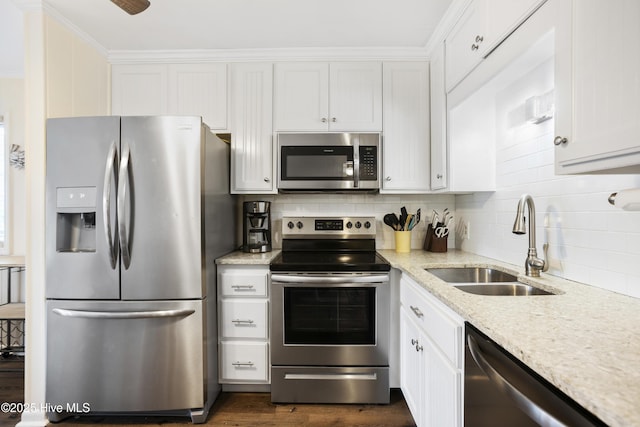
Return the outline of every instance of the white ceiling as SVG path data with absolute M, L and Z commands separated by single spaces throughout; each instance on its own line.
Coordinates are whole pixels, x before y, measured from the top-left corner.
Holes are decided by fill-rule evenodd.
M 108 0 L 45 0 L 46 4 L 109 51 L 128 50 L 226 49 L 313 48 L 420 48 L 425 46 L 437 23 L 453 0 L 152 0 L 149 9 L 131 17 Z

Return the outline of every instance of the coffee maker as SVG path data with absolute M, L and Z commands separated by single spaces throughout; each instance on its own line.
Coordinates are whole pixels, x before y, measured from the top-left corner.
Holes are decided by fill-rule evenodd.
M 271 241 L 271 229 L 270 202 L 262 201 L 243 202 L 243 251 L 253 253 L 268 252 L 272 250 Z

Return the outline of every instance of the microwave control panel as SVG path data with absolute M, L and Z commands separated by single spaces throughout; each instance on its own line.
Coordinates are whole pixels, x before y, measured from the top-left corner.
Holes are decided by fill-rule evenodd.
M 378 180 L 377 173 L 378 166 L 377 163 L 377 146 L 359 146 L 360 166 L 360 180 Z

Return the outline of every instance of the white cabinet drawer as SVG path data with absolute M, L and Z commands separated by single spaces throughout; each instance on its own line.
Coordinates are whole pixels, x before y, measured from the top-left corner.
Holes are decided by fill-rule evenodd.
M 426 290 L 422 290 L 412 281 L 403 275 L 401 282 L 401 303 L 412 316 L 413 320 L 420 326 L 433 342 L 453 365 L 458 368 L 462 367 L 461 347 L 463 330 L 463 320 L 457 319 L 453 313 L 449 313 L 448 308 L 444 306 L 433 297 L 430 297 Z
M 261 343 L 237 342 L 222 342 L 220 349 L 221 360 L 220 361 L 220 383 L 246 382 L 269 382 L 268 344 L 265 342 Z
M 268 335 L 267 333 L 268 317 L 268 304 L 267 300 L 240 300 L 228 299 L 220 302 L 220 332 L 221 338 L 249 338 L 266 339 Z
M 220 295 L 224 297 L 234 296 L 245 297 L 267 297 L 267 290 L 268 274 L 266 270 L 252 271 L 231 270 L 220 273 Z

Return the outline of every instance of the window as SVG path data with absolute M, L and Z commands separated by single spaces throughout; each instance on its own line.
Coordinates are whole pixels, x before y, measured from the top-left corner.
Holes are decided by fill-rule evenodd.
M 7 159 L 7 143 L 6 136 L 7 136 L 4 116 L 0 115 L 0 254 L 7 254 L 9 250 L 8 246 L 7 231 L 8 216 L 7 213 L 8 164 Z

